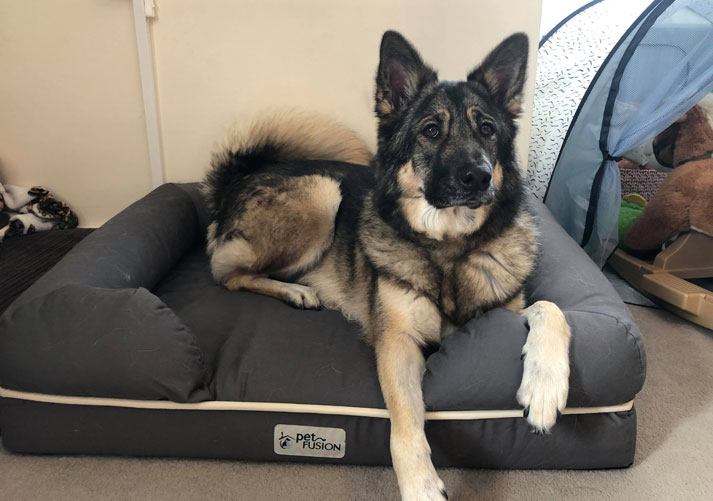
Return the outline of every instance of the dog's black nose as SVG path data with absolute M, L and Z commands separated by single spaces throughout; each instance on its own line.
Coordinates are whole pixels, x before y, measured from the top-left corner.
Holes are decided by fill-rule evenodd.
M 487 164 L 479 164 L 471 163 L 465 165 L 460 168 L 457 174 L 458 181 L 466 188 L 479 191 L 488 189 L 492 178 L 491 170 Z

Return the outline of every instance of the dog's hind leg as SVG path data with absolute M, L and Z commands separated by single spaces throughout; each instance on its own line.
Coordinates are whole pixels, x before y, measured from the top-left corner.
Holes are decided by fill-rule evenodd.
M 430 458 L 431 452 L 424 430 L 424 405 L 421 384 L 425 363 L 421 346 L 429 341 L 438 340 L 441 321 L 440 314 L 435 306 L 427 299 L 380 279 L 378 289 L 378 312 L 374 319 L 376 325 L 372 326 L 376 353 L 378 374 L 383 396 L 390 414 L 391 424 L 391 436 L 390 440 L 392 460 L 403 500 L 442 500 L 447 499 L 443 482 L 439 478 Z
M 276 298 L 281 300 L 297 308 L 304 309 L 320 309 L 321 303 L 315 291 L 310 287 L 294 283 L 284 282 L 265 277 L 252 275 L 252 274 L 236 271 L 231 274 L 224 284 L 229 290 L 246 290 Z
M 529 326 L 528 337 L 522 351 L 524 359 L 523 377 L 517 395 L 518 402 L 524 407 L 524 414 L 536 433 L 547 433 L 555 424 L 558 416 L 565 408 L 568 396 L 570 367 L 569 360 L 570 329 L 562 312 L 555 304 L 548 301 L 538 301 L 527 308 L 521 310 L 522 300 L 507 305 L 508 308 L 519 313 L 527 319 Z
M 295 276 L 316 265 L 332 243 L 334 236 L 334 222 L 341 200 L 339 182 L 317 174 L 283 179 L 280 183 L 262 185 L 256 182 L 251 195 L 244 198 L 244 208 L 221 235 L 217 236 L 217 222 L 208 227 L 208 249 L 211 255 L 211 271 L 216 280 L 230 290 L 246 290 L 280 299 L 295 307 L 315 309 L 320 307 L 320 301 L 316 292 L 311 288 L 301 284 L 282 282 L 269 277 L 290 275 Z

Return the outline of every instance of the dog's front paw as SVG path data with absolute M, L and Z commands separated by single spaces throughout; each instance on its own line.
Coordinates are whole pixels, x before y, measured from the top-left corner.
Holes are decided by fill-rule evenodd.
M 534 350 L 528 351 L 527 343 L 523 349 L 524 361 L 523 377 L 517 395 L 517 400 L 524 408 L 524 415 L 536 433 L 541 434 L 547 433 L 555 424 L 559 414 L 565 409 L 569 387 L 569 359 L 566 351 L 555 356 L 545 355 L 542 350 Z
M 392 437 L 391 446 L 393 464 L 397 477 L 402 500 L 407 501 L 442 501 L 448 499 L 444 483 L 439 477 L 430 459 L 430 448 L 424 436 L 420 441 L 418 435 L 399 440 Z
M 527 339 L 522 351 L 524 361 L 523 376 L 516 400 L 524 407 L 524 415 L 536 433 L 543 434 L 548 432 L 556 422 L 558 414 L 565 410 L 569 387 L 569 344 L 571 333 L 563 313 L 555 304 L 547 301 L 539 301 L 521 312 L 527 318 L 530 329 Z
M 434 471 L 432 474 L 417 478 L 407 478 L 400 487 L 402 500 L 405 501 L 443 501 L 448 499 L 444 483 Z M 412 475 L 406 475 L 408 477 Z

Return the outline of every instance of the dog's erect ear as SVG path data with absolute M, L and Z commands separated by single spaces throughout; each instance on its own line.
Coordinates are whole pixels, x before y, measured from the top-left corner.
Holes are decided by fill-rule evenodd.
M 516 33 L 506 39 L 487 56 L 482 64 L 468 75 L 467 81 L 483 84 L 498 102 L 512 113 L 518 115 L 522 110 L 522 94 L 527 66 L 528 54 L 528 37 L 523 33 Z
M 404 37 L 395 31 L 387 31 L 383 36 L 380 49 L 380 62 L 376 80 L 376 86 L 375 111 L 381 119 L 402 110 L 406 105 L 424 85 L 437 80 L 437 75 L 431 68 L 424 64 L 418 53 Z

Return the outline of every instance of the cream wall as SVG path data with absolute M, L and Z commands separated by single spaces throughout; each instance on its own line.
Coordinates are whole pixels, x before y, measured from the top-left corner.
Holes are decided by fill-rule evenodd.
M 165 173 L 171 181 L 190 181 L 200 179 L 206 168 L 212 146 L 227 125 L 235 119 L 245 120 L 264 109 L 297 106 L 327 113 L 345 122 L 375 145 L 375 126 L 372 97 L 381 34 L 388 29 L 400 30 L 418 48 L 425 60 L 437 68 L 442 79 L 462 79 L 490 49 L 512 32 L 525 31 L 531 38 L 531 63 L 536 55 L 541 1 L 537 0 L 366 0 L 357 1 L 307 0 L 289 2 L 284 0 L 212 1 L 199 4 L 192 0 L 159 1 L 159 19 L 153 29 L 163 136 Z M 526 164 L 530 111 L 524 117 L 519 145 L 522 164 Z M 534 64 L 530 64 L 527 91 L 526 110 L 530 106 L 534 81 Z
M 372 111 L 373 80 L 378 60 L 378 45 L 384 29 L 399 29 L 439 71 L 443 79 L 460 79 L 505 36 L 515 31 L 525 31 L 531 38 L 531 64 L 536 56 L 541 0 L 209 0 L 156 0 L 158 17 L 152 24 L 165 176 L 167 181 L 195 181 L 203 177 L 212 145 L 231 121 L 250 117 L 260 110 L 294 106 L 321 111 L 344 121 L 375 145 L 375 122 Z M 96 226 L 150 190 L 150 173 L 131 0 L 0 0 L 0 181 L 20 185 L 42 184 L 75 207 L 84 226 Z M 523 119 L 519 147 L 524 166 L 529 128 L 529 112 Z M 534 81 L 534 64 L 530 65 L 526 105 L 529 109 Z
M 151 186 L 131 3 L 127 0 L 0 0 L 0 181 L 21 186 L 43 185 L 76 208 L 82 226 L 96 226 L 148 191 Z

